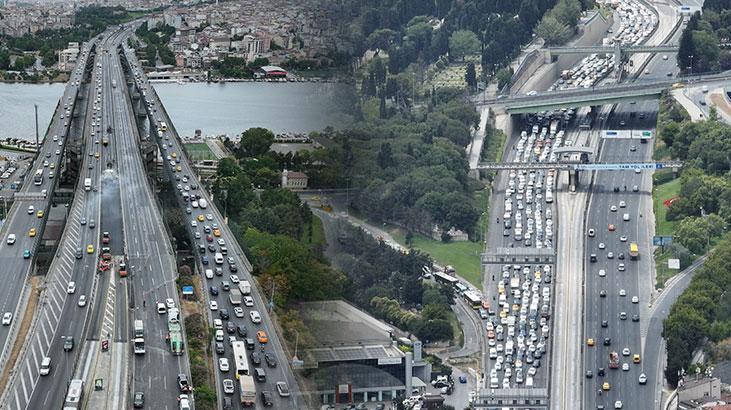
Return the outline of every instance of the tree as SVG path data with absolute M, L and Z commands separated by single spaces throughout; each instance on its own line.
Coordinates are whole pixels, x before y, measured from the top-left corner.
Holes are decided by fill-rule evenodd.
M 581 12 L 581 5 L 578 0 L 559 0 L 555 7 L 551 10 L 550 15 L 557 19 L 560 23 L 569 27 L 572 31 L 577 25 Z
M 451 57 L 459 60 L 464 59 L 465 56 L 475 53 L 480 49 L 480 42 L 477 36 L 474 32 L 467 30 L 460 30 L 453 32 L 449 39 L 449 52 Z
M 390 143 L 386 142 L 381 144 L 379 152 L 377 158 L 377 164 L 383 169 L 392 165 L 393 165 L 393 158 L 392 151 Z
M 718 68 L 718 63 L 720 51 L 718 38 L 711 32 L 705 31 L 695 31 L 693 34 L 693 45 L 694 49 L 693 68 L 693 73 L 700 73 L 715 70 Z
M 691 57 L 689 56 L 694 56 L 695 52 L 695 47 L 693 39 L 693 32 L 688 25 L 684 30 L 679 41 L 679 45 L 677 57 L 677 65 L 681 72 L 685 73 L 691 65 Z
M 497 71 L 495 78 L 496 77 L 498 84 L 498 89 L 501 90 L 507 85 L 511 82 L 513 71 L 511 67 L 504 67 Z
M 467 66 L 465 79 L 468 87 L 473 90 L 477 88 L 477 79 L 475 67 L 474 63 L 469 63 Z
M 523 0 L 521 3 L 519 12 L 518 13 L 519 18 L 524 25 L 527 30 L 531 30 L 536 24 L 540 18 L 540 13 L 536 4 L 536 0 Z
M 536 28 L 535 32 L 539 37 L 543 38 L 548 45 L 557 45 L 564 44 L 570 38 L 572 31 L 568 25 L 562 23 L 554 17 L 546 14 Z
M 270 130 L 259 127 L 249 129 L 242 134 L 240 145 L 236 155 L 238 158 L 249 157 L 258 157 L 266 153 L 270 148 L 274 140 L 274 135 Z

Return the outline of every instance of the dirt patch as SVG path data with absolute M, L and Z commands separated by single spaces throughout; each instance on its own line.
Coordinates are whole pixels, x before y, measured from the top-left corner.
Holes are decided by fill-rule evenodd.
M 715 93 L 710 96 L 710 99 L 719 111 L 723 111 L 726 115 L 731 116 L 731 108 L 722 94 Z
M 40 293 L 39 287 L 40 283 L 40 276 L 31 276 L 29 280 L 31 288 L 31 291 L 27 306 L 22 318 L 21 324 L 7 363 L 5 369 L 0 378 L 0 386 L 7 386 L 10 370 L 13 369 L 15 365 L 21 350 L 24 345 L 38 304 Z M 13 320 L 19 320 L 17 317 Z

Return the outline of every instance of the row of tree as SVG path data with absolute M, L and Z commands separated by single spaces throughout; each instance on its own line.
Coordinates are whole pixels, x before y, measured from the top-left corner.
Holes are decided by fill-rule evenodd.
M 706 3 L 702 17 L 698 11 L 689 19 L 680 39 L 677 60 L 677 64 L 681 72 L 689 74 L 731 69 L 731 51 L 720 47 L 721 43 L 728 44 L 731 40 L 731 7 L 711 8 Z

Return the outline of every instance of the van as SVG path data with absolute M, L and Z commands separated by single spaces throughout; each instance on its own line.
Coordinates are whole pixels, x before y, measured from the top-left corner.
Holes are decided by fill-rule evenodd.
M 262 368 L 255 368 L 255 375 L 258 382 L 265 382 L 266 380 L 266 373 L 264 369 Z
M 219 265 L 223 264 L 224 260 L 224 259 L 223 255 L 219 252 L 218 251 L 215 255 L 214 260 L 215 258 L 215 263 Z
M 51 365 L 51 361 L 50 357 L 44 357 L 40 366 L 40 370 L 39 372 L 41 376 L 45 376 L 49 374 L 50 373 Z

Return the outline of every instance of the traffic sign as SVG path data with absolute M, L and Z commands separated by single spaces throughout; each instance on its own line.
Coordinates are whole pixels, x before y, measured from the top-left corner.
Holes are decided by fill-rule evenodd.
M 672 244 L 673 240 L 672 236 L 659 236 L 655 235 L 657 236 L 653 236 L 653 246 L 664 246 Z
M 584 164 L 576 164 L 574 169 L 583 170 L 626 170 L 641 169 L 652 170 L 662 168 L 662 164 L 656 163 L 626 163 L 604 164 L 600 163 L 590 164 L 592 163 Z

